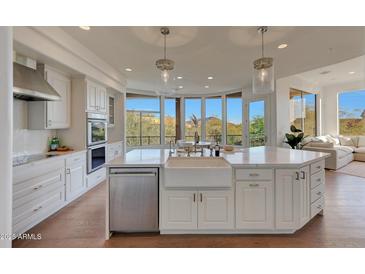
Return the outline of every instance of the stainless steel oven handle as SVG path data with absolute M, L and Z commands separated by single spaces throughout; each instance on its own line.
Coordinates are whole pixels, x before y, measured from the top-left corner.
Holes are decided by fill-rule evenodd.
M 156 173 L 134 173 L 130 172 L 132 173 L 112 173 L 108 175 L 111 177 L 134 177 L 138 176 L 139 177 L 155 177 L 156 175 Z

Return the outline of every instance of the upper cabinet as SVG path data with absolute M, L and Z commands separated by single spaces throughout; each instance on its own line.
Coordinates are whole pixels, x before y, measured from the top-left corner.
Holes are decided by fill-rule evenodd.
M 107 111 L 107 92 L 106 88 L 100 85 L 88 80 L 87 83 L 87 111 L 106 113 Z
M 71 80 L 66 76 L 47 66 L 45 68 L 45 78 L 50 85 L 56 90 L 61 97 L 60 101 L 39 101 L 29 102 L 28 117 L 28 129 L 62 129 L 69 128 L 71 123 L 71 112 L 70 108 L 71 100 Z

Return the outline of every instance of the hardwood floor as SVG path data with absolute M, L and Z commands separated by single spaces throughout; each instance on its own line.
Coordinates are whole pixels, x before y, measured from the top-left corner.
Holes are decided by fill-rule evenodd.
M 105 207 L 106 183 L 101 184 L 68 206 L 33 228 L 28 233 L 42 233 L 42 240 L 14 240 L 13 247 L 365 247 L 365 178 L 358 177 L 326 171 L 326 208 L 324 216 L 317 216 L 301 230 L 292 235 L 171 235 L 147 234 L 121 234 L 113 236 L 111 240 L 104 242 L 104 226 L 105 220 L 104 213 Z

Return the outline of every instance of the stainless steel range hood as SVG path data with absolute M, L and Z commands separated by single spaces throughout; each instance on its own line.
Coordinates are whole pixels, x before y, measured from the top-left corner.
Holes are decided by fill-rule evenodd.
M 36 70 L 20 64 L 13 62 L 13 94 L 15 98 L 23 100 L 32 101 L 56 101 L 61 99 L 61 96 L 57 92 L 44 78 L 44 64 L 38 64 Z

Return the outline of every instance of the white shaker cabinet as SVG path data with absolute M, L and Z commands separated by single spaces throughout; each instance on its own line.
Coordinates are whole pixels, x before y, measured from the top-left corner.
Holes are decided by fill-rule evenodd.
M 299 185 L 300 175 L 299 171 L 291 169 L 277 169 L 275 179 L 276 213 L 276 229 L 296 229 L 296 216 L 298 211 L 297 194 L 299 190 Z
M 87 109 L 88 111 L 105 113 L 107 112 L 106 95 L 107 93 L 106 88 L 89 80 L 87 80 Z
M 274 228 L 274 204 L 273 181 L 240 181 L 236 183 L 236 228 L 241 229 L 270 229 Z
M 213 190 L 211 191 L 201 191 L 197 193 L 198 197 L 198 229 L 233 229 L 234 225 L 234 198 L 233 191 L 219 191 Z
M 197 229 L 197 195 L 196 191 L 187 191 L 179 190 L 177 191 L 164 191 L 162 199 L 162 227 L 168 229 Z
M 69 128 L 71 123 L 71 82 L 70 78 L 47 66 L 45 66 L 45 78 L 50 85 L 57 91 L 61 98 L 59 101 L 30 101 L 28 109 L 28 125 L 29 129 L 62 129 Z
M 66 159 L 66 189 L 65 193 L 66 201 L 69 202 L 73 200 L 78 197 L 86 191 L 86 153 L 82 153 L 74 154 Z
M 310 183 L 309 166 L 306 166 L 298 170 L 294 169 L 280 169 L 276 170 L 276 228 L 281 229 L 294 229 L 302 226 L 310 220 Z

